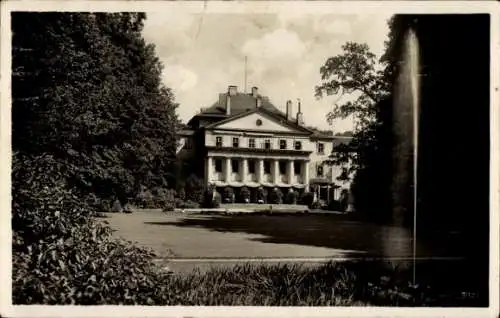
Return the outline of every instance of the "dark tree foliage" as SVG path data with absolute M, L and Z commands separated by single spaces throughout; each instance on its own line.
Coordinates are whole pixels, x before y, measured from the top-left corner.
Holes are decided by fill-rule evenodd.
M 83 193 L 94 193 L 103 198 L 117 197 L 122 201 L 136 194 L 141 185 L 149 187 L 167 186 L 172 180 L 172 167 L 175 157 L 175 133 L 178 120 L 175 113 L 176 105 L 170 90 L 160 84 L 160 76 L 162 67 L 155 53 L 154 46 L 146 43 L 141 34 L 145 15 L 140 13 L 53 13 L 14 13 L 12 17 L 13 42 L 12 111 L 13 132 L 12 136 L 13 150 L 30 154 L 49 153 L 73 168 L 69 170 L 68 181 Z
M 115 196 L 123 202 L 128 197 L 137 195 L 143 187 L 162 190 L 168 185 L 175 157 L 176 107 L 171 92 L 160 84 L 161 66 L 152 46 L 145 43 L 141 35 L 145 15 L 137 13 L 12 13 L 12 125 L 13 163 L 12 167 L 13 299 L 16 304 L 145 304 L 159 303 L 167 297 L 167 284 L 156 285 L 166 276 L 152 263 L 153 252 L 113 239 L 109 227 L 95 219 L 95 202 L 99 197 L 112 202 Z M 163 199 L 173 202 L 173 196 L 163 195 Z
M 392 136 L 391 124 L 392 124 L 390 96 L 392 88 L 392 84 L 387 75 L 386 68 L 387 63 L 383 63 L 371 52 L 366 44 L 348 42 L 342 48 L 342 54 L 328 58 L 321 70 L 322 83 L 316 87 L 316 94 L 318 98 L 322 98 L 326 95 L 350 95 L 353 99 L 345 102 L 337 101 L 332 111 L 326 116 L 329 121 L 339 118 L 343 119 L 353 115 L 356 121 L 355 131 L 348 134 L 353 137 L 349 144 L 341 144 L 336 147 L 329 162 L 342 167 L 343 171 L 340 178 L 353 178 L 352 190 L 355 200 L 356 209 L 359 214 L 373 220 L 387 222 L 390 217 L 390 190 L 392 166 L 391 158 Z
M 446 231 L 453 230 L 461 233 L 462 241 L 458 252 L 466 256 L 470 263 L 470 273 L 474 273 L 477 282 L 485 284 L 484 289 L 487 293 L 489 234 L 490 120 L 489 116 L 490 100 L 490 20 L 488 15 L 397 15 L 392 20 L 389 44 L 384 59 L 390 62 L 388 72 L 394 77 L 398 68 L 398 58 L 401 54 L 401 45 L 405 32 L 411 28 L 416 32 L 420 48 L 421 73 L 418 175 L 417 235 L 423 238 L 436 231 Z

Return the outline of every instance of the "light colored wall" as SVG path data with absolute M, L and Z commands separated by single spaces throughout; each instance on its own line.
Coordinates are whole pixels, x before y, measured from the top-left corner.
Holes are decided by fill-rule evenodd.
M 232 131 L 205 131 L 205 146 L 216 146 L 216 137 L 223 137 L 223 147 L 232 147 L 232 141 L 233 137 L 239 137 L 239 148 L 248 148 L 248 140 L 251 138 L 255 138 L 256 148 L 262 148 L 265 139 L 271 139 L 272 149 L 279 149 L 279 140 L 283 139 L 287 141 L 287 149 L 292 150 L 294 149 L 295 141 L 302 141 L 302 150 L 307 151 L 314 151 L 314 146 L 307 136 L 279 134 L 279 132 L 267 134 L 257 133 L 254 134 L 249 132 L 248 133 Z
M 341 175 L 342 171 L 341 166 L 333 166 L 324 164 L 325 161 L 328 160 L 333 149 L 333 142 L 326 140 L 318 140 L 314 139 L 310 141 L 313 148 L 314 149 L 310 156 L 311 162 L 309 169 L 309 174 L 310 178 L 317 178 L 317 168 L 318 164 L 323 164 L 323 176 L 327 177 L 330 180 L 344 187 L 348 187 L 351 182 L 342 182 L 336 179 Z M 324 150 L 323 154 L 317 153 L 317 143 L 324 143 Z

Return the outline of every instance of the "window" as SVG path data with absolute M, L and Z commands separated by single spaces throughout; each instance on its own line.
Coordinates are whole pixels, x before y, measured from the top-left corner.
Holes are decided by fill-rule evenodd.
M 184 148 L 187 149 L 192 149 L 192 139 L 190 138 L 186 138 L 185 140 L 185 144 Z
M 280 174 L 286 174 L 286 161 L 279 161 L 279 170 Z
M 317 148 L 317 152 L 320 154 L 324 154 L 324 144 L 319 142 L 318 141 Z
M 221 173 L 222 171 L 222 159 L 215 159 L 215 170 L 217 173 Z
M 238 148 L 239 146 L 239 138 L 235 137 L 233 139 L 233 148 Z
M 295 141 L 295 150 L 300 150 L 302 149 L 302 145 L 301 141 Z
M 300 175 L 301 173 L 301 162 L 299 161 L 294 161 L 294 174 L 296 175 Z
M 265 139 L 264 144 L 264 149 L 271 149 L 271 143 L 270 139 Z
M 216 147 L 221 147 L 223 146 L 223 142 L 222 137 L 216 137 Z
M 248 147 L 251 148 L 255 148 L 255 140 L 254 138 L 250 138 L 248 141 Z
M 282 139 L 281 141 L 280 139 L 280 148 L 281 150 L 285 150 L 287 147 L 287 141 Z
M 271 165 L 270 161 L 266 161 L 262 162 L 264 163 L 264 173 L 266 174 L 270 174 L 271 172 Z
M 232 172 L 235 173 L 239 173 L 239 162 L 240 161 L 232 159 L 234 160 L 231 160 L 231 164 Z
M 256 163 L 255 160 L 248 160 L 248 173 L 253 174 L 255 173 L 255 167 Z
M 319 164 L 318 163 L 317 170 L 317 175 L 318 177 L 322 177 L 323 175 L 323 165 Z

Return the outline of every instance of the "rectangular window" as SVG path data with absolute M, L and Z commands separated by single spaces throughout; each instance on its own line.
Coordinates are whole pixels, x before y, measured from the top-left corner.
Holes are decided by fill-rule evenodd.
M 324 154 L 324 144 L 319 142 L 318 141 L 317 148 L 317 152 L 320 154 Z
M 271 143 L 270 139 L 265 139 L 264 145 L 264 149 L 271 149 Z
M 281 150 L 285 150 L 287 147 L 287 141 L 282 139 L 281 141 L 280 139 L 280 148 Z
M 286 174 L 286 161 L 279 161 L 279 170 L 280 174 Z
M 250 138 L 248 141 L 248 147 L 251 148 L 255 148 L 255 140 L 254 138 Z
M 256 163 L 255 160 L 248 160 L 248 173 L 253 174 L 254 174 L 256 169 L 255 168 Z
M 301 173 L 301 162 L 299 161 L 294 161 L 294 174 L 296 175 L 300 175 Z
M 216 159 L 214 160 L 215 164 L 215 170 L 217 173 L 221 173 L 222 171 L 222 159 Z
M 271 162 L 269 161 L 265 161 L 263 162 L 264 164 L 264 173 L 266 174 L 270 174 L 271 172 Z
M 302 145 L 301 141 L 295 141 L 295 150 L 300 150 L 302 149 Z
M 216 137 L 216 147 L 222 147 L 223 145 L 223 141 L 222 137 Z
M 234 160 L 231 160 L 231 164 L 232 172 L 235 173 L 239 173 L 239 162 L 240 161 L 232 159 Z
M 239 138 L 235 137 L 233 139 L 233 148 L 238 148 L 239 146 Z
M 317 175 L 318 177 L 322 177 L 323 175 L 323 165 L 319 164 L 318 163 L 317 170 Z

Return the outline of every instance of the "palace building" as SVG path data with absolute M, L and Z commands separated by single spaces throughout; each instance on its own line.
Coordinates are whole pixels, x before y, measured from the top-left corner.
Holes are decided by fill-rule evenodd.
M 286 102 L 286 111 L 283 112 L 273 105 L 268 97 L 260 95 L 257 87 L 253 87 L 250 93 L 238 92 L 237 86 L 229 86 L 227 92 L 219 94 L 218 99 L 211 107 L 205 108 L 192 118 L 180 132 L 178 155 L 184 162 L 189 162 L 189 173 L 195 173 L 204 180 L 205 184 L 215 186 L 220 193 L 225 187 L 232 187 L 236 194 L 243 186 L 253 191 L 262 186 L 268 190 L 278 188 L 284 193 L 292 189 L 300 193 L 310 190 L 313 185 L 319 199 L 326 201 L 339 198 L 341 189 L 349 187 L 349 182 L 342 182 L 337 179 L 341 172 L 341 168 L 325 164 L 335 145 L 349 142 L 350 138 L 320 132 L 315 129 L 305 126 L 300 100 L 294 115 L 292 101 Z

